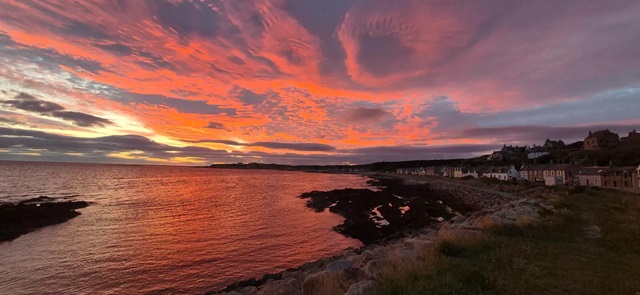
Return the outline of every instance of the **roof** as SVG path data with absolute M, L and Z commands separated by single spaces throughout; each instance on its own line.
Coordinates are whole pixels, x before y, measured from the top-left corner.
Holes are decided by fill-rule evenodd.
M 609 167 L 583 167 L 578 173 L 578 175 L 588 176 L 591 175 L 601 175 L 609 169 Z

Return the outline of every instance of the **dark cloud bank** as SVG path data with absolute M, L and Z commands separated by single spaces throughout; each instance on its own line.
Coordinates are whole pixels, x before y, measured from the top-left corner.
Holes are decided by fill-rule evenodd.
M 259 152 L 254 151 L 246 152 L 230 152 L 195 146 L 176 147 L 155 142 L 145 137 L 136 135 L 118 135 L 94 138 L 75 137 L 59 135 L 38 131 L 0 127 L 0 149 L 12 151 L 0 155 L 1 159 L 20 159 L 20 153 L 36 150 L 43 154 L 39 159 L 46 160 L 69 159 L 64 153 L 80 153 L 94 161 L 107 162 L 110 154 L 115 153 L 137 151 L 137 155 L 170 160 L 177 157 L 186 157 L 197 158 L 210 162 L 221 162 L 234 163 L 240 161 L 249 162 L 279 163 L 296 165 L 311 164 L 335 164 L 350 163 L 361 164 L 385 160 L 390 161 L 463 157 L 475 153 L 482 153 L 492 149 L 492 146 L 474 145 L 441 146 L 437 147 L 421 146 L 399 146 L 375 147 L 345 150 L 340 150 L 328 145 L 309 143 L 292 143 L 270 142 L 240 143 L 234 141 L 220 140 L 205 140 L 199 142 L 211 142 L 239 146 L 253 146 L 307 152 L 331 152 L 331 154 L 314 153 L 310 154 Z
M 110 120 L 84 113 L 73 111 L 68 111 L 62 106 L 56 103 L 42 100 L 23 92 L 21 92 L 15 96 L 15 99 L 0 101 L 0 104 L 14 109 L 21 110 L 47 116 L 58 118 L 71 122 L 76 125 L 82 127 L 104 127 L 113 124 Z

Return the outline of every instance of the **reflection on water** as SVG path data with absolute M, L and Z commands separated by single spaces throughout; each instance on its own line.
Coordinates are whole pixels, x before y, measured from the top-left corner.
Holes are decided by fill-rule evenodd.
M 356 176 L 258 170 L 227 170 L 175 167 L 0 162 L 0 201 L 16 201 L 41 195 L 94 202 L 91 206 L 80 210 L 82 215 L 63 224 L 47 227 L 25 235 L 11 242 L 0 243 L 0 290 L 8 294 L 87 293 L 94 291 L 118 293 L 200 293 L 221 287 L 236 280 L 278 271 L 341 252 L 343 248 L 360 246 L 359 242 L 342 236 L 332 231 L 332 227 L 342 222 L 340 217 L 329 213 L 318 214 L 305 207 L 305 201 L 295 197 L 305 191 L 366 187 L 366 179 Z

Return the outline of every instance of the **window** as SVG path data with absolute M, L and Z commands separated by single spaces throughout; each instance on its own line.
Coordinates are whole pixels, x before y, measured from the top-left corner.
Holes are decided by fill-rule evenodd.
M 596 178 L 594 181 L 596 186 L 597 184 L 598 186 L 598 181 Z
M 586 185 L 589 186 L 590 185 L 589 180 L 590 179 L 586 179 Z
M 613 181 L 613 187 L 617 187 L 617 181 Z
M 624 181 L 624 187 L 628 187 L 629 185 L 628 186 L 628 181 Z

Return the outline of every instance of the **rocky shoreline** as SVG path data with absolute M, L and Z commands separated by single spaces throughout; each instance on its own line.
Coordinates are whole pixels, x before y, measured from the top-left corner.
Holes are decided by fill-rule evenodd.
M 476 235 L 489 226 L 511 224 L 535 223 L 539 220 L 541 212 L 554 209 L 548 201 L 535 197 L 540 189 L 523 190 L 518 193 L 508 193 L 430 178 L 392 175 L 375 175 L 370 182 L 379 190 L 336 190 L 328 192 L 311 192 L 299 196 L 308 200 L 307 206 L 319 212 L 327 210 L 345 217 L 345 222 L 336 227 L 337 231 L 361 241 L 366 245 L 359 249 L 347 249 L 342 254 L 326 258 L 278 273 L 265 275 L 260 278 L 241 281 L 228 286 L 222 290 L 209 292 L 205 294 L 227 294 L 231 295 L 268 294 L 322 294 L 317 289 L 329 281 L 339 284 L 348 295 L 367 294 L 376 286 L 376 278 L 389 264 L 402 260 L 414 260 L 429 247 L 435 245 L 443 236 L 458 235 Z
M 14 204 L 0 204 L 0 242 L 5 241 L 10 241 L 37 229 L 48 226 L 65 222 L 81 214 L 75 210 L 86 207 L 90 204 L 84 201 L 77 201 L 55 202 L 54 199 L 44 196 L 39 197 L 27 200 Z

